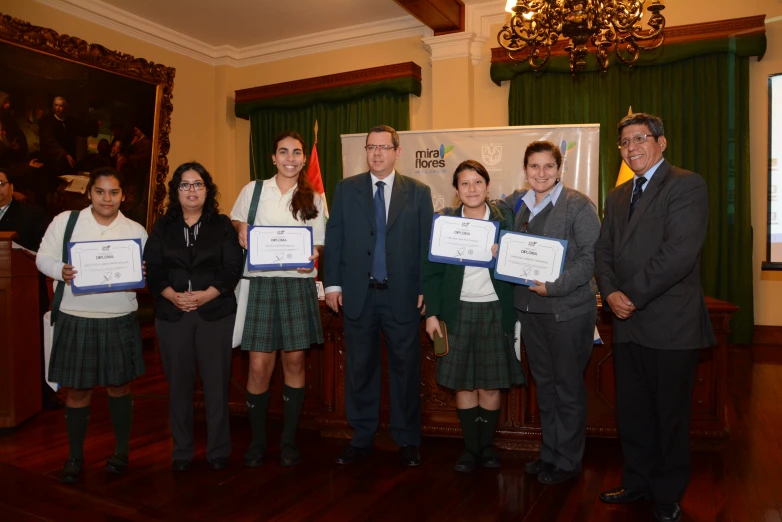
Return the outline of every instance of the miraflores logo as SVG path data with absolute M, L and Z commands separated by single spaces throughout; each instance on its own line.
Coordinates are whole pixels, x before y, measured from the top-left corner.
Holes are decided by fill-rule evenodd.
M 482 159 L 485 165 L 494 166 L 498 164 L 502 159 L 502 145 L 494 145 L 492 142 L 488 145 L 483 145 L 481 149 L 482 155 Z
M 415 169 L 445 168 L 445 159 L 453 152 L 454 146 L 452 145 L 446 146 L 442 143 L 438 149 L 433 149 L 417 150 L 415 153 Z

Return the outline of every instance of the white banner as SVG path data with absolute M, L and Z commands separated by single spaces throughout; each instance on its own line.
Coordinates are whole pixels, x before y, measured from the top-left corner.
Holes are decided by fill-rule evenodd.
M 579 125 L 506 127 L 399 132 L 400 137 L 401 155 L 396 165 L 397 171 L 426 183 L 431 187 L 435 210 L 459 203 L 452 182 L 453 171 L 464 160 L 473 159 L 482 163 L 489 173 L 491 182 L 489 191 L 492 198 L 500 198 L 526 185 L 523 170 L 524 151 L 529 143 L 540 140 L 547 140 L 559 145 L 563 155 L 563 170 L 562 179 L 565 185 L 587 194 L 596 204 L 598 200 L 599 124 Z M 368 170 L 365 149 L 366 133 L 342 135 L 343 177 L 353 176 Z

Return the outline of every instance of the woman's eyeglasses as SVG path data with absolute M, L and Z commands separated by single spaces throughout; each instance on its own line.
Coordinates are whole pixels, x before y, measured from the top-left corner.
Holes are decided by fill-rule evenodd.
M 181 182 L 178 187 L 179 190 L 183 192 L 187 192 L 191 190 L 191 189 L 195 189 L 196 191 L 200 191 L 205 189 L 205 182 L 197 182 L 192 183 L 186 182 Z

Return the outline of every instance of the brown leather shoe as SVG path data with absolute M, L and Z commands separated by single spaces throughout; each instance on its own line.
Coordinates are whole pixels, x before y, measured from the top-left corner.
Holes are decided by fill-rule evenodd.
M 607 491 L 601 492 L 599 496 L 600 500 L 606 503 L 613 504 L 622 504 L 634 502 L 644 498 L 644 492 L 639 490 L 626 489 L 620 486 Z

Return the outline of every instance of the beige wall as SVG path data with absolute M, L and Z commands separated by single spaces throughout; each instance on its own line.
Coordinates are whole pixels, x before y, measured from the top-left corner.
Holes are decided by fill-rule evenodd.
M 437 122 L 468 122 L 477 127 L 502 126 L 508 123 L 507 103 L 508 81 L 498 88 L 489 78 L 490 50 L 497 42 L 491 34 L 485 44 L 483 59 L 474 67 L 461 58 L 434 69 L 439 75 L 434 79 L 428 53 L 418 37 L 409 38 L 288 59 L 241 68 L 213 67 L 31 1 L 0 0 L 0 12 L 117 50 L 177 68 L 173 101 L 174 107 L 169 160 L 172 169 L 182 162 L 192 159 L 200 160 L 213 172 L 221 189 L 223 208 L 229 208 L 241 188 L 249 178 L 249 122 L 234 117 L 232 101 L 234 90 L 413 60 L 422 67 L 423 95 L 411 100 L 411 129 L 445 128 Z M 765 325 L 782 325 L 782 274 L 760 272 L 760 264 L 765 258 L 767 182 L 767 76 L 782 71 L 782 19 L 767 23 L 768 50 L 762 61 L 753 60 L 750 69 L 751 105 L 750 124 L 752 131 L 751 152 L 752 158 L 751 177 L 753 199 L 755 323 Z M 669 26 L 688 24 L 763 14 L 767 15 L 767 20 L 782 16 L 782 3 L 776 0 L 745 0 L 741 2 L 715 2 L 711 0 L 669 1 L 664 12 Z M 449 79 L 449 69 L 456 77 L 467 78 L 473 84 L 455 89 Z M 492 34 L 500 29 L 495 25 Z

